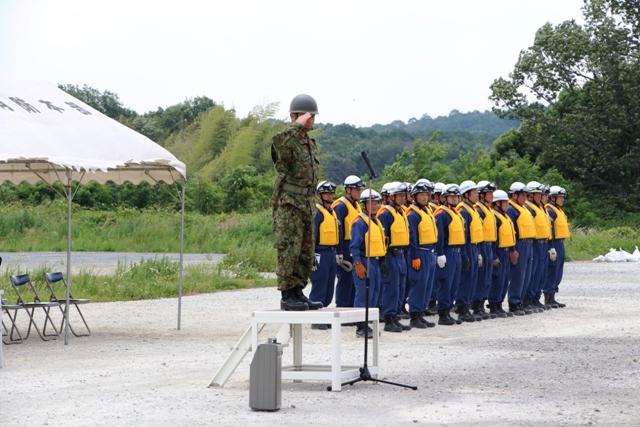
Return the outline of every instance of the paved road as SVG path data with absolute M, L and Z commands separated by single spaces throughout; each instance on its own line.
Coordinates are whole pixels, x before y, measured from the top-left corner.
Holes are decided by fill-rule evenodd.
M 179 253 L 152 253 L 130 252 L 73 252 L 71 261 L 73 272 L 90 271 L 97 274 L 109 274 L 115 271 L 119 263 L 131 264 L 138 263 L 144 259 L 159 259 L 166 257 L 172 260 L 179 261 Z M 2 252 L 0 255 L 3 259 L 0 272 L 9 271 L 17 273 L 31 271 L 43 268 L 54 270 L 64 270 L 66 266 L 66 252 Z M 216 263 L 223 258 L 224 254 L 213 253 L 209 254 L 184 254 L 185 265 Z

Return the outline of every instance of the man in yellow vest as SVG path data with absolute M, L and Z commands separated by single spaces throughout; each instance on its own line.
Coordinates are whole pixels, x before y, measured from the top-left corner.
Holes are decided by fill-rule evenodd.
M 423 314 L 429 301 L 435 279 L 436 260 L 435 251 L 435 246 L 437 242 L 437 226 L 433 213 L 428 205 L 434 187 L 430 181 L 423 179 L 417 181 L 412 188 L 413 204 L 409 210 L 408 218 L 410 234 L 410 248 L 408 252 L 410 263 L 408 270 L 407 297 L 409 308 L 411 327 L 422 329 L 435 326 L 435 323 L 425 320 Z
M 442 193 L 445 187 L 445 183 L 438 182 L 434 184 L 434 189 L 432 193 L 432 199 L 429 203 L 430 208 L 434 214 L 438 208 L 442 204 L 441 197 Z M 434 283 L 432 289 L 431 295 L 429 301 L 428 307 L 425 313 L 426 316 L 432 316 L 438 314 L 437 303 L 437 294 L 439 282 L 435 276 L 438 274 L 434 274 Z
M 511 265 L 510 258 L 510 254 L 515 251 L 516 238 L 514 226 L 510 218 L 507 214 L 507 210 L 509 205 L 509 199 L 507 193 L 502 190 L 496 190 L 493 195 L 494 207 L 493 212 L 495 216 L 497 233 L 497 241 L 494 246 L 494 257 L 492 261 L 493 271 L 488 297 L 490 313 L 496 314 L 497 317 L 503 318 L 515 316 L 513 312 L 505 312 L 502 307 L 508 289 L 510 269 Z
M 525 184 L 521 182 L 513 182 L 510 187 L 511 197 L 507 213 L 513 222 L 517 240 L 516 243 L 516 250 L 510 253 L 511 266 L 510 273 L 510 280 L 508 293 L 509 311 L 516 315 L 533 314 L 531 310 L 523 306 L 523 295 L 525 284 L 529 282 L 532 271 L 532 260 L 533 240 L 536 236 L 534 219 L 528 209 L 524 206 L 526 202 Z
M 324 307 L 328 307 L 333 298 L 337 264 L 336 252 L 339 242 L 340 224 L 335 213 L 331 207 L 336 189 L 334 182 L 322 181 L 317 186 L 316 190 L 320 203 L 315 204 L 317 211 L 314 220 L 315 254 L 318 259 L 315 270 L 310 275 L 312 286 L 309 298 L 314 301 L 322 302 Z M 313 324 L 312 329 L 328 330 L 330 325 L 324 324 Z
M 529 200 L 526 202 L 526 206 L 534 218 L 536 232 L 536 236 L 533 242 L 533 266 L 531 279 L 527 286 L 525 293 L 525 298 L 524 305 L 532 310 L 536 312 L 542 312 L 547 308 L 539 301 L 544 279 L 548 268 L 549 248 L 549 240 L 551 236 L 551 226 L 549 217 L 542 202 L 544 185 L 536 181 L 530 181 L 525 188 Z
M 474 313 L 479 313 L 484 319 L 497 317 L 496 313 L 491 313 L 487 314 L 484 307 L 491 285 L 493 269 L 494 251 L 497 239 L 497 231 L 495 214 L 493 212 L 493 195 L 496 188 L 495 184 L 485 180 L 479 182 L 477 186 L 479 193 L 479 200 L 475 205 L 476 210 L 482 221 L 483 227 L 483 235 L 484 241 L 478 245 L 479 252 L 484 261 L 478 271 L 478 283 L 473 298 L 473 307 Z
M 464 200 L 455 207 L 465 221 L 465 245 L 462 252 L 462 269 L 460 285 L 456 299 L 457 312 L 459 315 L 458 319 L 464 322 L 469 322 L 480 321 L 484 319 L 484 315 L 478 310 L 472 314 L 470 311 L 472 301 L 478 282 L 478 268 L 483 264 L 483 260 L 482 256 L 479 252 L 478 245 L 483 242 L 483 226 L 482 221 L 479 216 L 474 207 L 475 203 L 479 201 L 479 194 L 476 183 L 470 180 L 466 180 L 460 184 L 460 190 Z
M 345 265 L 352 264 L 352 259 L 349 248 L 351 237 L 351 224 L 357 218 L 361 211 L 358 201 L 364 187 L 364 184 L 360 178 L 351 174 L 344 181 L 345 195 L 334 202 L 332 207 L 341 225 L 339 233 L 339 244 L 337 250 L 337 261 L 341 267 L 337 270 L 338 280 L 335 289 L 335 302 L 337 307 L 352 307 L 354 299 L 355 292 L 352 273 Z M 348 262 L 343 264 L 344 261 Z
M 406 282 L 407 267 L 405 253 L 409 246 L 409 233 L 408 222 L 402 206 L 405 202 L 407 189 L 405 183 L 395 182 L 389 190 L 389 204 L 381 207 L 376 216 L 384 227 L 387 240 L 389 244 L 382 272 L 383 283 L 381 304 L 385 325 L 384 330 L 390 332 L 401 332 L 411 327 L 401 323 L 399 316 L 404 300 L 404 286 Z
M 438 325 L 448 325 L 462 324 L 462 320 L 455 320 L 451 317 L 450 312 L 460 284 L 461 268 L 461 251 L 465 243 L 464 220 L 456 209 L 460 199 L 460 187 L 456 184 L 448 184 L 441 193 L 445 203 L 440 206 L 435 212 L 436 222 L 438 229 L 438 241 L 436 247 L 437 278 L 438 282 L 437 305 L 439 318 Z
M 559 285 L 562 280 L 564 261 L 564 241 L 570 237 L 569 223 L 566 215 L 563 209 L 564 204 L 568 195 L 566 190 L 559 186 L 551 186 L 549 195 L 550 203 L 545 206 L 550 217 L 552 226 L 551 247 L 550 251 L 554 249 L 555 255 L 552 257 L 548 267 L 548 272 L 546 282 L 544 288 L 545 303 L 553 308 L 563 308 L 567 304 L 560 303 L 554 298 L 559 289 Z
M 374 213 L 378 211 L 382 199 L 379 193 L 367 189 L 362 192 L 360 198 L 363 208 L 352 225 L 352 231 L 350 243 L 350 249 L 354 262 L 353 274 L 355 285 L 355 294 L 354 307 L 366 307 L 366 280 L 369 280 L 369 307 L 375 307 L 378 301 L 382 283 L 380 265 L 386 254 L 386 248 L 384 230 L 382 225 L 375 217 Z M 357 325 L 356 336 L 372 338 L 372 330 L 362 321 Z

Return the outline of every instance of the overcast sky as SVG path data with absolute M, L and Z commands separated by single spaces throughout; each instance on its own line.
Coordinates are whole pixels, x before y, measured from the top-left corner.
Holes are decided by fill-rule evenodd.
M 296 2 L 269 0 L 198 1 L 120 0 L 0 0 L 0 72 L 33 80 L 81 84 L 115 91 L 125 105 L 141 113 L 177 103 L 188 97 L 204 95 L 244 115 L 256 105 L 280 102 L 279 118 L 285 117 L 290 98 L 300 92 L 312 94 L 319 104 L 321 122 L 367 125 L 414 117 L 445 115 L 454 108 L 463 111 L 490 109 L 489 86 L 493 79 L 510 72 L 520 50 L 531 45 L 536 30 L 547 21 L 557 24 L 570 18 L 580 21 L 582 0 L 499 0 L 331 1 Z

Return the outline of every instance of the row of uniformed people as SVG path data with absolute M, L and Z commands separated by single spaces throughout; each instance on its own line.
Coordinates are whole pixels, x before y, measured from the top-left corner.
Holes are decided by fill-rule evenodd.
M 337 264 L 336 306 L 364 306 L 364 284 L 367 258 L 373 269 L 370 273 L 370 305 L 380 307 L 386 331 L 397 332 L 408 329 L 436 326 L 423 318 L 429 301 L 437 302 L 439 324 L 448 325 L 516 314 L 521 315 L 546 308 L 562 306 L 555 298 L 562 275 L 564 257 L 563 242 L 569 235 L 568 222 L 562 208 L 567 191 L 559 187 L 548 188 L 534 181 L 528 184 L 514 183 L 511 187 L 511 201 L 506 194 L 487 181 L 476 184 L 471 181 L 447 185 L 420 180 L 413 186 L 397 182 L 383 185 L 382 196 L 372 191 L 370 206 L 359 206 L 370 198 L 368 192 L 362 192 L 363 184 L 359 177 L 349 176 L 345 181 L 345 196 L 334 202 L 335 184 L 320 182 L 318 189 L 320 200 L 316 222 L 316 240 L 319 265 L 312 275 L 312 300 L 317 299 L 327 305 L 331 302 Z M 372 239 L 372 249 L 366 247 L 371 217 L 375 226 L 373 236 L 380 228 L 384 239 Z M 405 308 L 405 302 L 409 307 L 410 325 L 400 324 L 400 316 Z M 508 289 L 509 296 L 509 313 L 501 308 Z M 357 333 L 361 336 L 370 333 L 364 325 L 358 325 Z M 449 314 L 456 303 L 457 321 Z M 483 306 L 488 299 L 490 313 L 486 313 Z M 544 290 L 545 304 L 539 303 L 540 295 Z

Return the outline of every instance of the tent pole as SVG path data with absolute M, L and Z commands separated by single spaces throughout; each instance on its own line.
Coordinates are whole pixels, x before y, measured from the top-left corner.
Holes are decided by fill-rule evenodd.
M 72 239 L 72 226 L 71 222 L 72 214 L 72 199 L 73 195 L 71 186 L 72 172 L 68 168 L 66 172 L 67 178 L 66 194 L 67 198 L 67 252 L 66 273 L 67 279 L 65 313 L 64 311 L 65 321 L 65 332 L 64 341 L 65 345 L 68 345 L 69 328 L 69 312 L 71 277 L 71 261 Z
M 184 280 L 184 267 L 183 263 L 184 257 L 184 239 L 185 217 L 185 192 L 186 182 L 182 182 L 182 188 L 180 193 L 181 213 L 180 240 L 179 276 L 178 297 L 178 309 L 177 330 L 181 330 L 181 311 L 182 299 Z

